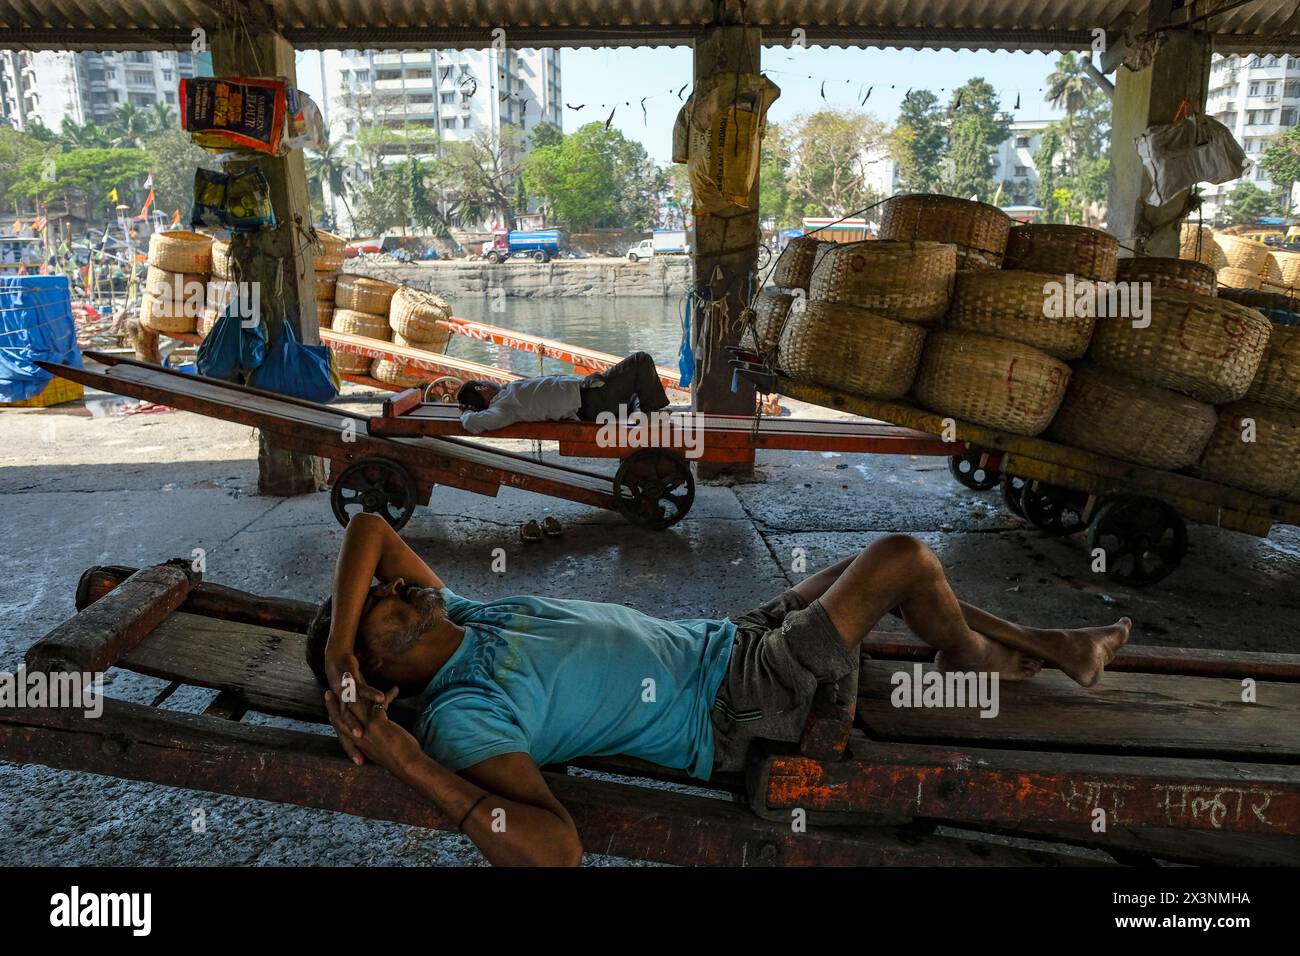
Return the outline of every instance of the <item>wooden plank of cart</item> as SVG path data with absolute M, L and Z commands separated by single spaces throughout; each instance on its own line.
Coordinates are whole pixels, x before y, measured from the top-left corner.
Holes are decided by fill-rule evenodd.
M 521 439 L 557 442 L 561 456 L 621 459 L 613 484 L 622 506 L 629 510 L 648 507 L 681 510 L 693 500 L 695 486 L 690 467 L 692 460 L 716 463 L 752 462 L 757 449 L 856 453 L 947 456 L 952 448 L 935 436 L 917 430 L 880 423 L 792 418 L 709 415 L 671 408 L 653 416 L 627 416 L 619 428 L 595 422 L 571 421 L 523 422 L 474 436 L 481 439 Z M 465 436 L 458 408 L 444 403 L 426 401 L 420 389 L 411 389 L 384 401 L 382 414 L 369 420 L 370 434 L 409 437 Z
M 1099 686 L 1084 690 L 1056 672 L 1000 687 L 998 718 L 984 719 L 977 708 L 892 707 L 893 674 L 929 669 L 929 651 L 907 637 L 884 632 L 868 640 L 857 679 L 819 693 L 799 744 L 755 750 L 744 773 L 716 775 L 704 788 L 678 771 L 627 758 L 591 758 L 543 768 L 548 784 L 570 812 L 588 851 L 683 865 L 1056 865 L 1094 862 L 1300 864 L 1300 656 L 1175 648 L 1124 647 Z M 243 721 L 249 712 L 324 724 L 321 693 L 304 662 L 304 633 L 316 607 L 311 602 L 247 593 L 205 581 L 185 558 L 143 569 L 104 565 L 86 570 L 76 588 L 77 613 L 34 644 L 25 657 L 28 671 L 101 673 L 117 667 L 169 682 L 149 707 L 109 697 L 96 718 L 76 708 L 0 708 L 0 759 L 304 806 L 437 829 L 455 826 L 378 766 L 351 764 L 331 736 Z M 217 692 L 201 714 L 163 709 L 169 696 L 187 684 Z M 1241 703 L 1241 680 L 1257 680 L 1259 705 Z M 391 713 L 409 726 L 415 713 L 399 700 Z M 1066 848 L 1080 846 L 1103 851 L 1083 860 Z M 690 791 L 662 787 L 664 782 L 695 784 Z M 1000 837 L 1033 837 L 1032 846 Z M 572 771 L 601 770 L 600 779 Z
M 949 460 L 954 476 L 968 487 L 985 491 L 1000 485 L 1007 508 L 1048 534 L 1062 536 L 1086 531 L 1089 561 L 1104 558 L 1104 574 L 1129 586 L 1146 586 L 1162 580 L 1179 565 L 1187 550 L 1187 520 L 1266 537 L 1274 524 L 1300 525 L 1300 502 L 1267 497 L 1181 473 L 1148 468 L 1035 437 L 1020 436 L 960 421 L 904 403 L 863 398 L 818 385 L 796 382 L 761 365 L 752 354 L 740 352 L 731 364 L 760 389 L 813 404 L 904 426 L 945 438 L 955 450 Z

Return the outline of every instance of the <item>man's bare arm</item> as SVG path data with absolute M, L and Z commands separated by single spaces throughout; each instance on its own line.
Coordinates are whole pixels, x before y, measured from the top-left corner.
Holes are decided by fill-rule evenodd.
M 421 750 L 396 775 L 431 801 L 456 822 L 469 814 L 461 828 L 493 865 L 576 866 L 581 862 L 582 845 L 571 817 L 550 790 L 532 758 L 527 753 L 511 753 L 487 759 L 455 774 L 438 764 Z

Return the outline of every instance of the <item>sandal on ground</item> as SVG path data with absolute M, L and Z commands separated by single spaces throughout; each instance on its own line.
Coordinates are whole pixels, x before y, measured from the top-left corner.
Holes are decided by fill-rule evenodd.
M 520 536 L 523 541 L 527 543 L 537 542 L 543 540 L 544 535 L 541 527 L 535 519 L 531 519 L 526 523 L 520 526 Z
M 546 516 L 542 523 L 542 529 L 545 535 L 551 537 L 561 537 L 565 532 L 564 528 L 557 519 L 552 516 Z

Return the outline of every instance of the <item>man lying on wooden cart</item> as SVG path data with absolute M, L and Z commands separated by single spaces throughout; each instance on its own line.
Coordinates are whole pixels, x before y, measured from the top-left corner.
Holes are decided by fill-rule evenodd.
M 550 791 L 539 767 L 585 756 L 635 756 L 707 780 L 715 771 L 740 770 L 752 740 L 798 741 L 817 687 L 844 679 L 859 667 L 859 646 L 883 614 L 899 613 L 910 629 L 939 652 L 936 662 L 942 669 L 996 673 L 1001 680 L 1025 680 L 1050 663 L 1084 686 L 1094 684 L 1130 632 L 1128 617 L 1106 627 L 1048 631 L 1012 623 L 956 599 L 934 553 L 905 534 L 886 536 L 852 558 L 818 572 L 764 605 L 734 618 L 664 621 L 622 605 L 521 595 L 482 602 L 458 595 L 378 516 L 359 513 L 348 525 L 331 592 L 308 629 L 307 653 L 343 748 L 356 763 L 373 760 L 435 804 L 496 864 L 577 865 L 583 851 L 573 820 Z M 415 736 L 387 716 L 387 708 L 399 695 L 419 697 Z

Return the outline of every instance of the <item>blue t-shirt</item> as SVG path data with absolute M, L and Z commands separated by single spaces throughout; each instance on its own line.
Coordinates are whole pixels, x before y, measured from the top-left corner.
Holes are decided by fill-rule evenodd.
M 442 588 L 448 618 L 466 630 L 464 640 L 421 694 L 417 734 L 427 754 L 453 772 L 503 753 L 528 752 L 539 766 L 585 756 L 627 754 L 708 779 L 712 769 L 714 742 L 709 715 L 729 660 L 736 627 L 728 620 L 662 621 L 621 605 L 530 597 L 510 597 L 484 603 L 466 599 Z

